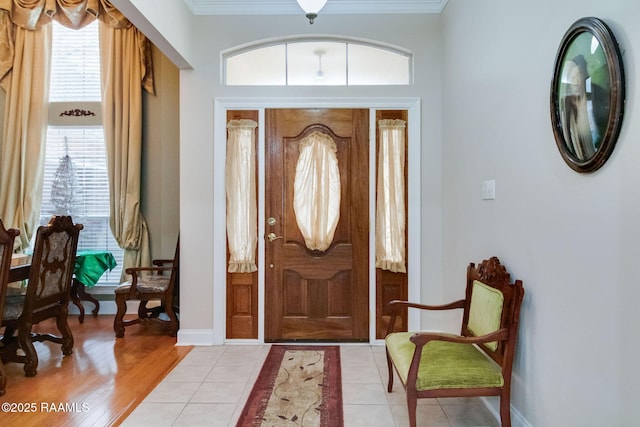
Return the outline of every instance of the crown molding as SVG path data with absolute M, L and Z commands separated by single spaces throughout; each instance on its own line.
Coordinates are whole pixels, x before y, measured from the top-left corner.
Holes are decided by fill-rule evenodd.
M 448 0 L 329 0 L 320 14 L 439 14 L 444 8 Z M 303 11 L 294 0 L 184 0 L 191 11 L 194 15 L 280 15 L 299 14 Z

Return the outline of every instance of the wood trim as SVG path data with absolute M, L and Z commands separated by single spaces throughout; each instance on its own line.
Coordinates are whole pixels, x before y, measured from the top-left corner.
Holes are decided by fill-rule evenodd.
M 226 339 L 258 339 L 258 273 L 230 273 L 226 271 Z M 227 113 L 227 124 L 229 120 L 250 119 L 259 123 L 259 114 L 258 110 L 229 110 Z M 227 266 L 229 261 L 229 252 L 227 245 L 226 254 L 226 262 L 225 266 Z M 256 180 L 258 179 L 257 162 L 256 160 Z M 257 146 L 257 134 L 258 128 L 256 128 L 256 144 Z M 256 262 L 258 262 L 258 258 L 256 253 Z M 256 181 L 256 192 L 258 186 Z

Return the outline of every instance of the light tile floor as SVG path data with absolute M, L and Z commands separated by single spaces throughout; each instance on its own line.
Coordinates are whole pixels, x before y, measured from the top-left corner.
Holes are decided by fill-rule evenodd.
M 121 425 L 128 427 L 159 426 L 234 426 L 237 420 L 270 347 L 269 345 L 229 345 L 230 346 L 196 347 L 183 360 L 147 397 Z M 392 393 L 386 393 L 387 369 L 384 346 L 354 345 L 342 345 L 341 350 L 343 403 L 345 427 L 401 427 L 408 426 L 405 392 L 397 379 Z M 499 422 L 490 413 L 480 399 L 473 398 L 453 399 L 419 399 L 417 412 L 418 426 L 441 427 L 458 427 L 499 426 Z

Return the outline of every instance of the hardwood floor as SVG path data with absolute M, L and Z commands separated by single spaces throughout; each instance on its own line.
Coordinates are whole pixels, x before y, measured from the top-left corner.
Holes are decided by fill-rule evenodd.
M 113 315 L 86 316 L 83 324 L 79 324 L 77 316 L 71 315 L 69 321 L 75 341 L 72 355 L 64 357 L 58 345 L 51 343 L 35 343 L 39 359 L 38 374 L 33 378 L 24 377 L 23 364 L 10 363 L 5 365 L 8 376 L 6 395 L 1 396 L 0 425 L 5 426 L 47 425 L 54 426 L 106 426 L 119 425 L 145 397 L 190 351 L 192 347 L 176 347 L 176 338 L 165 335 L 161 326 L 152 325 L 148 326 L 135 325 L 127 328 L 123 339 L 116 340 L 113 330 Z M 34 330 L 56 331 L 54 322 L 47 321 L 35 326 Z

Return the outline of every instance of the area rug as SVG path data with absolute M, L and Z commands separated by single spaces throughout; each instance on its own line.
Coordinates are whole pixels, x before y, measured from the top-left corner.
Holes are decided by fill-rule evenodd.
M 237 424 L 237 427 L 272 426 L 343 427 L 343 413 L 341 387 L 340 352 L 338 346 L 319 346 L 273 345 L 266 359 Z

